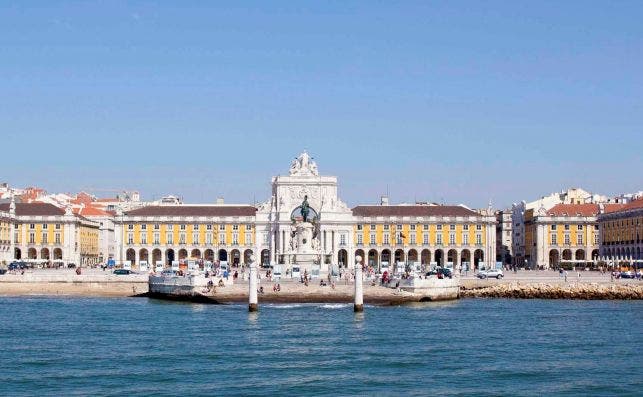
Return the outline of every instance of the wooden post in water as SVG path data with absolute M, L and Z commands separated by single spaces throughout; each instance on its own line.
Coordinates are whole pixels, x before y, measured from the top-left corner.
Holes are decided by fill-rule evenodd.
M 258 311 L 257 283 L 257 269 L 254 255 L 251 255 L 250 259 L 249 274 L 249 312 L 254 312 Z
M 355 285 L 354 308 L 354 312 L 363 312 L 363 292 L 362 269 L 362 260 L 361 256 L 355 256 Z

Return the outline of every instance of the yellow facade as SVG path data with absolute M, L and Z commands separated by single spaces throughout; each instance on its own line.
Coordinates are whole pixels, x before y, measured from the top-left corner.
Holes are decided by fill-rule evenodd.
M 621 219 L 609 220 L 601 222 L 601 228 L 603 231 L 603 244 L 616 244 L 627 241 L 637 241 L 643 237 L 643 215 L 628 217 Z
M 81 225 L 78 230 L 81 256 L 98 257 L 99 253 L 99 231 L 97 227 L 93 227 Z
M 362 235 L 362 245 L 367 246 L 400 246 L 404 247 L 413 246 L 435 246 L 433 247 L 452 245 L 463 246 L 486 245 L 486 237 L 487 225 L 474 223 L 457 224 L 451 223 L 439 224 L 395 223 L 397 224 L 383 223 L 374 223 L 372 224 L 356 224 L 354 227 L 354 246 L 360 246 L 359 239 Z M 398 244 L 398 238 L 400 231 L 404 237 L 402 239 L 402 244 Z M 428 233 L 429 237 L 429 244 L 424 244 L 424 236 Z M 453 232 L 455 239 L 455 244 L 450 244 L 450 236 Z M 476 235 L 480 235 L 480 243 L 477 245 Z M 468 243 L 465 244 L 464 234 L 468 235 Z M 442 242 L 438 245 L 438 235 L 441 235 Z M 385 235 L 388 235 L 389 243 L 385 244 Z M 375 240 L 370 239 L 374 233 Z M 412 243 L 413 239 L 413 235 L 416 243 Z M 466 225 L 469 230 L 464 230 Z M 429 227 L 425 231 L 425 225 Z M 452 224 L 455 229 L 451 230 Z M 401 229 L 397 228 L 401 225 Z M 415 226 L 415 230 L 411 229 Z
M 65 224 L 61 223 L 18 223 L 16 230 L 16 244 L 37 245 L 59 245 L 64 244 Z
M 139 223 L 129 223 L 123 229 L 123 241 L 129 245 L 148 245 L 163 246 L 186 245 L 211 245 L 250 246 L 255 243 L 255 229 L 252 225 L 242 224 L 223 224 L 223 229 L 221 229 L 221 224 L 211 224 L 211 230 L 207 229 L 208 225 L 204 224 L 199 224 L 173 223 L 169 224 Z M 207 243 L 207 235 L 211 234 L 211 244 Z M 155 234 L 158 234 L 159 245 L 155 243 Z M 220 234 L 225 234 L 225 242 L 220 239 Z M 250 233 L 249 240 L 246 241 L 246 233 Z M 132 237 L 132 243 L 130 243 L 130 234 Z M 171 233 L 171 240 L 167 237 Z M 236 243 L 234 243 L 234 238 L 236 234 Z M 193 238 L 198 234 L 197 239 Z M 198 225 L 198 230 L 194 227 Z M 158 229 L 154 228 L 158 225 Z

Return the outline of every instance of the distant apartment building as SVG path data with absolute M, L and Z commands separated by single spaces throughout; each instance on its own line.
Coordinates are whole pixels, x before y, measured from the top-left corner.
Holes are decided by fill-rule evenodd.
M 509 208 L 504 210 L 496 211 L 496 262 L 501 262 L 505 265 L 509 265 L 513 263 L 513 231 L 512 212 Z
M 598 222 L 601 234 L 600 245 L 600 254 L 604 259 L 612 261 L 617 259 L 630 260 L 632 259 L 639 260 L 643 259 L 643 197 L 631 201 L 615 211 L 606 211 L 603 207 L 601 212 L 598 216 Z

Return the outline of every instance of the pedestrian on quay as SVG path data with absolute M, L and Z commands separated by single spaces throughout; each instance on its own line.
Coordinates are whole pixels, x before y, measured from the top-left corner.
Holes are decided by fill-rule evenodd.
M 566 284 L 567 281 L 567 272 L 568 271 L 564 270 L 564 280 Z

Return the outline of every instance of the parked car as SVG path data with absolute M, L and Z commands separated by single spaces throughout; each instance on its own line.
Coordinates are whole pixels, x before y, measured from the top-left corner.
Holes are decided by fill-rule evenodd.
M 127 269 L 118 269 L 114 270 L 113 274 L 118 275 L 127 275 L 132 274 L 132 271 Z
M 1 268 L 0 269 L 0 275 L 4 275 L 7 271 L 7 269 Z
M 438 267 L 434 270 L 432 270 L 426 273 L 426 276 L 436 275 L 440 278 L 441 277 L 452 278 L 453 276 L 452 270 L 448 268 L 444 268 Z
M 68 263 L 67 266 L 67 267 L 71 269 L 72 268 L 76 268 L 76 264 L 72 263 Z
M 29 264 L 25 263 L 27 262 L 16 261 L 9 264 L 8 269 L 9 270 L 20 270 L 24 269 L 29 268 Z
M 492 278 L 500 279 L 504 277 L 504 275 L 502 269 L 488 269 L 490 270 L 480 271 L 477 275 L 477 277 L 481 279 Z
M 635 273 L 631 271 L 624 271 L 620 273 L 620 278 L 627 279 L 632 279 L 636 278 Z

